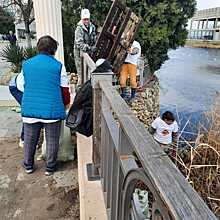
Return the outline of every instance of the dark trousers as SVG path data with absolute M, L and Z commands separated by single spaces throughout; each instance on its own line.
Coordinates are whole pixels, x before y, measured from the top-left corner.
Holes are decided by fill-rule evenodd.
M 9 89 L 11 94 L 19 104 L 20 106 L 22 102 L 23 92 L 19 91 L 16 86 L 9 86 Z M 20 137 L 23 142 L 24 140 L 24 125 L 22 125 L 21 137 L 20 135 Z
M 59 142 L 61 126 L 61 121 L 58 121 L 54 123 L 40 123 L 42 122 L 32 124 L 24 123 L 24 159 L 23 164 L 26 169 L 33 169 L 34 167 L 34 158 L 36 150 L 36 147 L 39 139 L 40 133 L 41 128 L 45 127 L 46 141 L 46 170 L 49 171 L 54 171 L 56 168 L 58 149 L 59 151 Z

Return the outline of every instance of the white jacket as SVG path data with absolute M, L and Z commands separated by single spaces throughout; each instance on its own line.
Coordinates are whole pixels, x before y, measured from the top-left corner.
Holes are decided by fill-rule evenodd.
M 132 54 L 128 54 L 125 61 L 127 63 L 133 64 L 137 66 L 138 62 L 139 57 L 140 59 L 141 53 L 141 47 L 139 43 L 140 42 L 134 41 L 131 47 L 131 50 L 135 49 L 133 48 L 138 49 L 138 53 L 133 55 Z

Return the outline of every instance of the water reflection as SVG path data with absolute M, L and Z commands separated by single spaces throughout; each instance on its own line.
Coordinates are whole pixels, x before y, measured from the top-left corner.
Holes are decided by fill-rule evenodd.
M 197 123 L 201 120 L 203 112 L 210 110 L 214 97 L 217 91 L 220 91 L 220 49 L 209 49 L 187 48 L 181 48 L 175 51 L 170 51 L 169 55 L 170 59 L 162 66 L 161 70 L 156 73 L 160 80 L 161 92 L 161 112 L 168 109 L 178 113 L 181 123 L 182 129 L 189 118 L 194 127 L 197 127 Z
M 170 60 L 165 63 L 157 74 L 160 80 L 161 86 L 161 102 L 162 108 L 174 108 L 178 107 L 179 111 L 192 112 L 206 111 L 210 109 L 210 105 L 212 104 L 212 100 L 216 92 L 216 91 L 220 91 L 220 50 L 214 49 L 181 48 L 175 51 L 169 52 Z

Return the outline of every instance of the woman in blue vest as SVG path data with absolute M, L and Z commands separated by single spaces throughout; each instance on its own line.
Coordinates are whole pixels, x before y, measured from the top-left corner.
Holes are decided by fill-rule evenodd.
M 22 114 L 24 126 L 24 158 L 23 165 L 28 175 L 34 171 L 34 158 L 41 128 L 45 128 L 47 150 L 46 167 L 45 175 L 52 175 L 56 168 L 57 156 L 59 145 L 59 141 L 61 125 L 61 120 L 65 119 L 65 104 L 69 105 L 69 92 L 67 75 L 63 68 L 62 64 L 54 58 L 54 56 L 57 50 L 58 44 L 51 36 L 45 36 L 40 38 L 37 44 L 38 55 L 24 62 L 22 66 L 22 71 L 24 79 L 24 92 L 22 102 Z M 67 96 L 68 102 L 64 101 Z

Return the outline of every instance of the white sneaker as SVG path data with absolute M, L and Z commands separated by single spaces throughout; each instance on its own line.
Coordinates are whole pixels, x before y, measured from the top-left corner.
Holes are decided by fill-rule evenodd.
M 21 148 L 25 147 L 24 146 L 24 140 L 23 142 L 20 138 L 19 143 L 19 145 L 17 145 Z
M 34 171 L 34 169 L 25 169 L 25 172 L 28 174 L 32 174 Z

